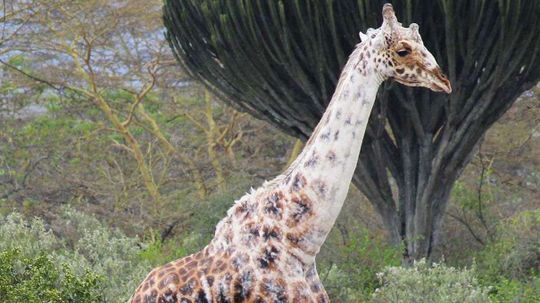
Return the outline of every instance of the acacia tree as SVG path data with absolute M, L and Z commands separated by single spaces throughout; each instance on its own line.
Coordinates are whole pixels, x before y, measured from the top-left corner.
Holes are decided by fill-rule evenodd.
M 485 0 L 412 0 L 396 2 L 395 8 L 400 21 L 418 23 L 425 43 L 450 77 L 454 91 L 451 95 L 437 94 L 424 89 L 410 89 L 388 83 L 380 92 L 372 114 L 353 181 L 368 198 L 380 215 L 393 243 L 405 242 L 405 257 L 416 259 L 430 255 L 437 241 L 452 186 L 473 154 L 477 144 L 487 130 L 513 103 L 522 92 L 530 88 L 540 80 L 540 5 L 539 1 Z M 184 68 L 229 103 L 257 117 L 268 121 L 291 135 L 304 139 L 308 138 L 323 113 L 337 82 L 340 70 L 358 39 L 358 31 L 380 24 L 380 11 L 383 1 L 367 0 L 325 1 L 321 0 L 266 1 L 207 0 L 165 0 L 164 20 L 170 45 Z
M 45 106 L 52 100 L 64 109 L 64 114 L 76 116 L 83 123 L 90 121 L 98 123 L 97 138 L 109 138 L 111 154 L 126 155 L 134 161 L 117 162 L 108 160 L 100 171 L 103 176 L 111 176 L 106 171 L 111 165 L 116 168 L 109 180 L 119 180 L 118 192 L 122 191 L 121 198 L 113 200 L 114 209 L 120 211 L 129 207 L 143 210 L 138 212 L 156 219 L 156 225 L 161 224 L 161 218 L 171 218 L 162 208 L 171 207 L 171 199 L 162 196 L 171 192 L 169 183 L 180 180 L 193 185 L 199 198 L 207 198 L 207 181 L 190 150 L 173 146 L 172 139 L 189 141 L 187 134 L 178 139 L 171 133 L 163 115 L 155 108 L 158 101 L 168 101 L 181 95 L 186 78 L 180 70 L 173 68 L 175 62 L 162 34 L 160 0 L 146 1 L 135 0 L 129 1 L 13 0 L 0 3 L 0 125 L 5 126 L 2 119 L 9 120 L 23 107 L 33 103 Z M 24 182 L 17 182 L 14 172 L 7 182 L 0 182 L 0 188 L 5 189 L 0 198 L 11 198 L 24 189 L 39 165 L 50 158 L 36 155 L 29 164 L 5 170 L 22 172 Z M 0 146 L 0 170 L 6 167 L 3 154 L 8 154 L 7 144 Z M 131 186 L 127 180 L 133 166 L 137 180 Z M 7 132 L 0 132 L 0 141 L 7 142 L 2 139 L 9 137 Z M 140 188 L 144 190 L 132 190 L 129 195 L 127 188 Z M 104 196 L 115 196 L 110 189 Z M 169 173 L 176 164 L 174 177 Z M 94 107 L 99 113 L 88 114 Z M 135 193 L 140 193 L 140 199 L 134 199 Z M 212 116 L 212 109 L 209 105 L 208 115 Z M 161 108 L 167 108 L 164 102 L 160 102 Z M 223 126 L 218 120 L 217 127 Z

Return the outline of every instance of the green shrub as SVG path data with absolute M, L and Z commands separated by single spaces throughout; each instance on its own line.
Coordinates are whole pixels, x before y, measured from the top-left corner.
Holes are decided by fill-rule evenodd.
M 477 258 L 477 263 L 483 274 L 493 279 L 497 279 L 502 276 L 510 279 L 525 280 L 532 275 L 537 275 L 540 267 L 540 209 L 522 212 L 511 219 L 504 222 L 499 226 L 496 240 L 486 246 L 482 251 Z
M 60 221 L 64 229 L 66 239 L 69 239 L 66 252 L 58 257 L 64 262 L 82 270 L 90 270 L 108 278 L 104 288 L 104 294 L 108 302 L 124 302 L 128 300 L 134 290 L 150 270 L 152 266 L 147 262 L 139 257 L 141 246 L 137 238 L 128 237 L 118 230 L 110 228 L 93 217 L 83 213 L 67 208 L 63 211 Z
M 492 290 L 490 293 L 490 297 L 493 302 L 500 303 L 514 302 L 525 303 L 536 303 L 540 302 L 540 277 L 537 276 L 527 281 L 523 281 L 507 279 L 502 277 L 490 285 L 493 285 Z
M 25 220 L 20 214 L 14 213 L 0 220 L 0 251 L 16 249 L 20 251 L 21 256 L 30 259 L 34 259 L 45 254 L 57 267 L 68 266 L 73 277 L 83 277 L 88 271 L 105 278 L 102 287 L 103 301 L 108 302 L 125 302 L 152 267 L 148 262 L 139 256 L 142 250 L 138 239 L 128 237 L 119 231 L 110 229 L 104 224 L 91 216 L 66 208 L 58 219 L 53 222 L 56 231 L 62 238 L 52 233 L 51 228 L 46 228 L 46 224 L 41 219 Z
M 540 277 L 538 276 L 540 267 L 540 209 L 531 211 L 525 211 L 502 223 L 497 230 L 497 238 L 486 246 L 478 255 L 476 259 L 480 282 L 494 287 L 489 296 L 496 302 L 540 302 Z
M 346 245 L 334 245 L 330 254 L 325 254 L 321 256 L 318 270 L 322 282 L 329 295 L 332 302 L 360 302 L 368 300 L 370 296 L 379 285 L 377 277 L 377 273 L 388 266 L 396 266 L 400 264 L 401 252 L 400 248 L 392 247 L 384 242 L 384 238 L 375 236 L 366 229 L 361 228 L 357 230 L 350 230 L 349 239 Z M 335 238 L 329 240 L 334 242 Z
M 379 277 L 382 287 L 378 288 L 373 295 L 372 302 L 377 303 L 381 302 L 390 303 L 394 302 L 405 303 L 445 303 L 449 302 L 462 303 L 481 303 L 490 302 L 488 295 L 488 288 L 480 286 L 474 275 L 473 270 L 465 269 L 461 270 L 439 264 L 430 265 L 424 260 L 416 262 L 411 268 L 397 267 L 389 267 L 379 274 Z
M 78 275 L 74 274 L 71 268 L 65 264 L 59 267 L 48 257 L 42 254 L 34 258 L 28 258 L 23 256 L 19 250 L 15 249 L 0 251 L 0 302 L 16 302 L 37 303 L 45 302 L 58 303 L 71 302 L 84 303 L 99 302 L 102 300 L 101 289 L 102 278 L 95 274 L 90 272 L 86 272 L 82 275 Z
M 25 256 L 34 257 L 38 256 L 41 252 L 51 252 L 63 246 L 61 243 L 51 230 L 46 228 L 43 221 L 39 219 L 28 221 L 19 213 L 13 213 L 0 220 L 0 249 L 1 251 L 19 248 Z

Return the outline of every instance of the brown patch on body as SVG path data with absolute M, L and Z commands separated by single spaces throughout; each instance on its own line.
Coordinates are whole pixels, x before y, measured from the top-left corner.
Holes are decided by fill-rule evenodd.
M 217 274 L 223 272 L 227 269 L 227 264 L 221 260 L 217 260 L 214 264 L 213 269 L 212 267 L 212 272 L 213 274 Z
M 287 290 L 287 286 L 286 282 L 282 278 L 272 279 L 267 278 L 263 278 L 261 288 L 263 295 L 271 299 L 272 302 L 277 303 L 283 303 L 288 302 Z
M 301 194 L 298 196 L 294 196 L 291 198 L 290 209 L 291 214 L 287 221 L 287 226 L 291 227 L 296 225 L 302 220 L 309 217 L 313 216 L 313 203 L 306 194 Z
M 174 273 L 170 273 L 164 277 L 158 284 L 158 288 L 161 289 L 162 289 L 169 286 L 171 284 L 176 286 L 180 281 L 178 275 Z
M 146 294 L 144 298 L 143 302 L 148 303 L 146 302 L 150 303 L 153 302 L 151 303 L 157 302 L 157 298 L 158 294 L 157 289 L 156 291 L 155 289 L 151 291 L 150 294 Z
M 282 192 L 281 191 L 277 191 L 270 194 L 270 196 L 266 199 L 266 203 L 264 207 L 264 209 L 265 213 L 275 217 L 276 219 L 280 220 L 282 219 L 283 207 L 283 200 L 284 196 Z
M 268 247 L 265 247 L 262 252 L 260 257 L 258 258 L 259 266 L 260 268 L 264 269 L 268 269 L 272 270 L 275 269 L 276 261 L 279 257 L 279 251 L 276 247 L 272 246 Z
M 238 253 L 237 255 L 232 258 L 232 264 L 233 268 L 237 271 L 241 269 L 248 264 L 249 264 L 250 260 L 250 256 L 244 253 Z
M 281 240 L 282 234 L 281 229 L 277 226 L 271 226 L 265 225 L 262 229 L 263 233 L 262 235 L 264 240 L 266 241 L 273 240 L 277 240 L 277 241 Z
M 250 299 L 252 294 L 252 290 L 253 286 L 252 285 L 254 281 L 253 274 L 251 270 L 247 269 L 242 272 L 233 282 L 234 302 L 244 302 Z
M 306 289 L 309 289 L 308 285 L 304 282 L 296 282 L 294 283 L 293 283 L 291 288 L 292 290 L 292 302 L 295 303 L 302 303 L 309 302 L 311 301 L 309 297 L 306 292 Z
M 189 295 L 193 294 L 194 290 L 198 287 L 198 283 L 196 279 L 194 278 L 190 278 L 186 283 L 179 288 L 179 292 L 183 295 Z
M 250 215 L 250 210 L 247 201 L 242 201 L 237 205 L 235 211 L 235 215 L 240 218 L 245 218 Z

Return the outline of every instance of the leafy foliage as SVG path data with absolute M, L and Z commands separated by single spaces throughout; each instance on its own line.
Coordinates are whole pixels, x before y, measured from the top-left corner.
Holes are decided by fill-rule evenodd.
M 430 303 L 434 302 L 441 303 L 482 303 L 489 302 L 488 293 L 489 289 L 480 285 L 471 269 L 464 269 L 460 270 L 455 268 L 436 263 L 431 266 L 424 260 L 419 260 L 411 268 L 401 267 L 389 267 L 379 274 L 379 278 L 382 286 L 375 291 L 372 302 L 376 303 L 381 302 L 390 303 L 394 302 L 407 303 Z
M 537 274 L 540 269 L 540 209 L 523 212 L 510 219 L 503 222 L 498 230 L 497 239 L 491 243 L 480 253 L 480 257 L 478 261 L 479 266 L 488 274 L 493 277 L 502 275 L 508 278 L 526 280 L 530 275 Z
M 102 295 L 101 291 L 103 278 L 96 274 L 88 271 L 81 275 L 76 275 L 71 268 L 65 264 L 59 267 L 55 262 L 45 255 L 41 254 L 33 258 L 24 257 L 20 250 L 16 249 L 9 249 L 11 250 L 0 251 L 0 300 L 3 302 L 18 302 L 37 303 L 41 302 L 62 303 L 87 303 L 98 302 L 102 300 Z
M 493 285 L 492 298 L 498 302 L 538 302 L 540 298 L 540 278 L 538 274 L 540 270 L 540 210 L 536 210 L 523 212 L 510 219 L 505 221 L 499 226 L 496 240 L 486 246 L 478 255 L 477 262 L 482 282 L 487 285 Z
M 387 266 L 399 266 L 401 256 L 401 252 L 400 248 L 393 247 L 383 241 L 385 240 L 375 235 L 366 229 L 358 229 L 348 235 L 351 239 L 343 246 L 335 245 L 340 249 L 333 249 L 331 253 L 327 255 L 323 255 L 318 265 L 319 274 L 332 302 L 352 302 L 365 301 L 379 285 L 376 274 L 382 270 Z M 328 239 L 331 244 L 334 239 Z
M 79 284 L 87 278 L 89 284 L 92 277 L 100 276 L 105 278 L 100 287 L 100 292 L 106 302 L 125 302 L 152 266 L 145 260 L 139 257 L 141 250 L 138 244 L 138 239 L 128 237 L 116 230 L 112 230 L 94 218 L 66 207 L 63 212 L 61 217 L 55 221 L 56 231 L 62 238 L 54 234 L 41 219 L 26 220 L 19 214 L 15 213 L 8 216 L 0 221 L 0 251 L 17 251 L 21 258 L 25 258 L 29 260 L 39 260 L 46 270 L 49 262 L 53 268 L 69 268 L 65 273 L 61 273 L 66 279 L 70 279 L 66 285 L 76 291 Z

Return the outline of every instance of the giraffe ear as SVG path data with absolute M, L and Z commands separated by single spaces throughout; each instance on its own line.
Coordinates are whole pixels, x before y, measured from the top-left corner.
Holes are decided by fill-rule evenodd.
M 359 32 L 359 36 L 361 41 L 362 42 L 366 41 L 368 38 L 369 37 L 365 34 L 361 32 Z

